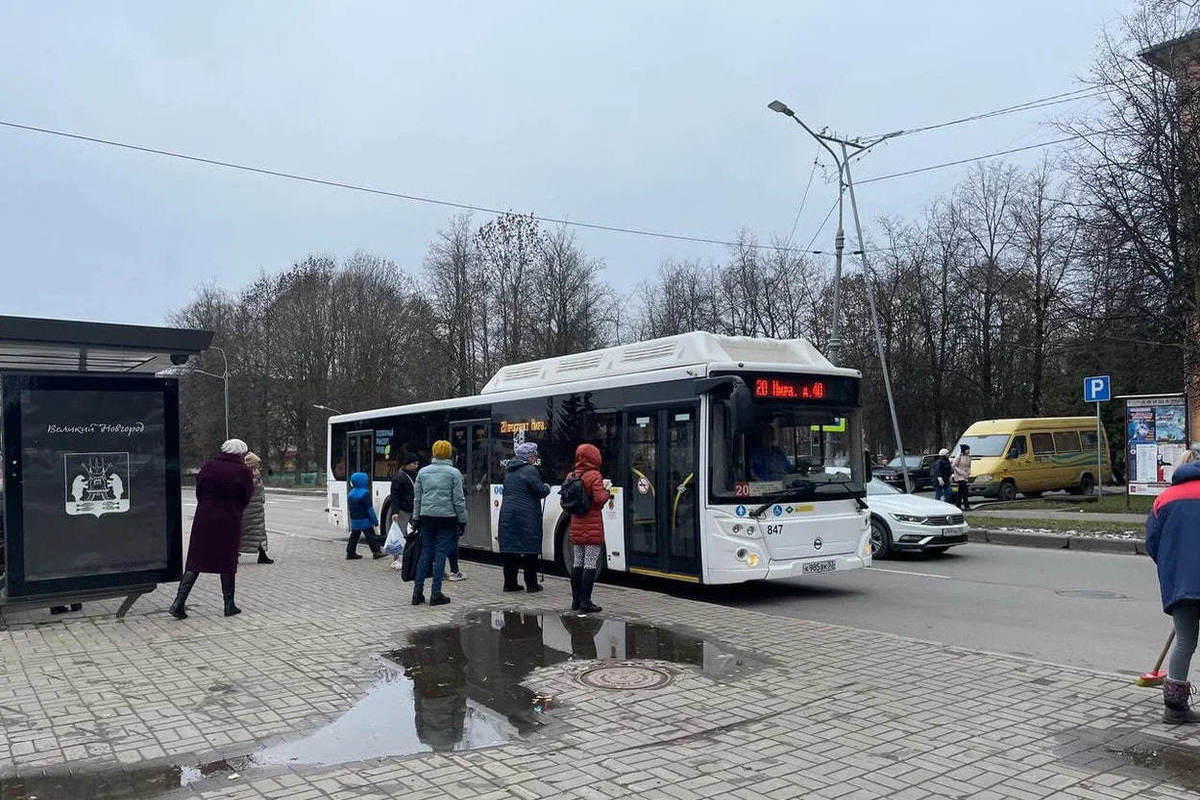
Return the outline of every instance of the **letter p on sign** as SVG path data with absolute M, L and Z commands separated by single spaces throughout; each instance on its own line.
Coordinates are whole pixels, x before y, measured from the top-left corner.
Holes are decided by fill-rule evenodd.
M 1083 393 L 1085 402 L 1106 402 L 1110 400 L 1110 380 L 1109 376 L 1095 376 L 1085 378 L 1083 384 Z

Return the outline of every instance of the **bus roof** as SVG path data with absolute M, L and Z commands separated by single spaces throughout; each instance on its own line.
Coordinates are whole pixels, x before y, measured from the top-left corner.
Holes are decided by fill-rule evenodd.
M 820 373 L 859 376 L 858 371 L 835 368 L 807 339 L 767 339 L 727 336 L 698 331 L 582 353 L 510 365 L 500 369 L 482 389 L 483 395 L 518 389 L 549 386 L 597 378 L 635 374 L 682 366 L 724 367 L 799 368 Z
M 554 386 L 554 393 L 594 390 L 622 384 L 621 376 L 638 375 L 637 384 L 705 377 L 715 370 L 751 370 L 811 373 L 862 377 L 858 370 L 835 367 L 805 339 L 782 340 L 724 336 L 703 332 L 694 332 L 598 350 L 504 367 L 488 382 L 478 396 L 442 399 L 403 406 L 372 409 L 330 416 L 329 423 L 367 420 L 381 415 L 414 413 L 541 396 Z

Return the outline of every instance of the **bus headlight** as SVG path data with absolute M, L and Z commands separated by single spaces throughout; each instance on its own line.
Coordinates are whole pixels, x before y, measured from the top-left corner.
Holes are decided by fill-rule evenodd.
M 973 477 L 973 482 L 979 484 L 985 484 L 993 482 L 996 476 L 989 474 Z

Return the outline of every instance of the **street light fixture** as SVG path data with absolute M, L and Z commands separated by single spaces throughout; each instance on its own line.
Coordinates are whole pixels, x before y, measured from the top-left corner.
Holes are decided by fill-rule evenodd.
M 230 402 L 228 362 L 226 354 L 223 348 L 211 344 L 209 349 L 214 349 L 221 353 L 223 361 L 223 374 L 217 374 L 185 364 L 172 367 L 158 374 L 180 377 L 195 374 L 200 374 L 224 381 L 224 406 L 225 440 L 230 439 Z
M 328 411 L 336 415 L 340 415 L 346 413 L 337 409 L 330 407 L 326 405 L 318 404 L 312 404 L 314 408 L 321 410 Z

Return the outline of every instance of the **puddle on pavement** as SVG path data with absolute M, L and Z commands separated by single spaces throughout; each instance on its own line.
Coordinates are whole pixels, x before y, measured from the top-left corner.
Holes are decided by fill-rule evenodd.
M 413 631 L 404 647 L 382 654 L 386 672 L 349 711 L 306 737 L 271 745 L 244 757 L 219 760 L 197 766 L 164 766 L 0 779 L 0 800 L 143 800 L 207 779 L 233 781 L 254 767 L 331 765 L 373 758 L 406 756 L 421 753 L 471 750 L 501 744 L 534 732 L 544 724 L 544 713 L 555 701 L 520 684 L 535 670 L 571 661 L 613 660 L 622 661 L 649 660 L 690 666 L 715 679 L 731 678 L 755 662 L 750 657 L 696 633 L 626 620 L 569 614 L 482 610 L 468 613 L 457 623 Z
M 1144 729 L 1119 727 L 1110 729 L 1078 729 L 1070 733 L 1071 739 L 1092 745 L 1089 749 L 1079 750 L 1075 748 L 1064 759 L 1069 763 L 1079 763 L 1094 771 L 1112 771 L 1151 781 L 1165 781 L 1192 791 L 1200 791 L 1200 748 L 1145 735 Z

